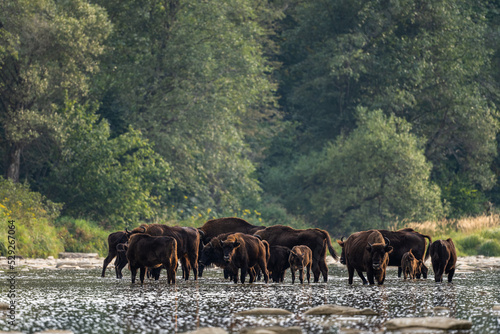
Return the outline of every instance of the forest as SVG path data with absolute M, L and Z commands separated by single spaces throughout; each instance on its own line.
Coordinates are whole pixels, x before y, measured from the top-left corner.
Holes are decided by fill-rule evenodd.
M 86 234 L 101 234 L 150 222 L 198 226 L 212 217 L 238 216 L 260 225 L 284 224 L 296 227 L 320 227 L 337 236 L 364 229 L 389 227 L 404 223 L 478 216 L 491 213 L 500 203 L 499 113 L 500 97 L 500 5 L 497 1 L 433 0 L 210 0 L 4 0 L 0 2 L 0 169 L 0 217 L 17 222 L 17 232 L 47 254 L 65 236 L 84 239 Z

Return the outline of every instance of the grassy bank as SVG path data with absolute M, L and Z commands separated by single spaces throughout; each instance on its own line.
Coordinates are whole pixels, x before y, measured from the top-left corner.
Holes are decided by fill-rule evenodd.
M 433 240 L 452 238 L 457 249 L 458 256 L 470 256 L 474 255 L 495 256 L 500 256 L 500 214 L 493 215 L 465 218 L 454 220 L 443 220 L 435 222 L 411 223 L 407 224 L 403 227 L 410 227 L 424 234 L 430 235 Z

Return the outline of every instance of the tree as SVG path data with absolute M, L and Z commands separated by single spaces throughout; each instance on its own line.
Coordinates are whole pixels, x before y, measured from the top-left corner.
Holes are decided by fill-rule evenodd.
M 53 200 L 65 203 L 64 214 L 74 217 L 90 218 L 107 227 L 122 228 L 128 223 L 136 223 L 152 218 L 166 203 L 170 184 L 169 179 L 169 166 L 153 149 L 151 144 L 142 137 L 141 133 L 131 128 L 125 133 L 111 139 L 109 123 L 105 120 L 99 120 L 99 115 L 95 113 L 95 107 L 78 105 L 74 102 L 67 102 L 65 107 L 58 112 L 63 120 L 63 131 L 66 135 L 57 157 L 51 165 L 51 173 L 43 181 L 40 186 L 44 193 Z
M 46 0 L 4 0 L 0 5 L 0 118 L 2 142 L 2 148 L 6 155 L 4 167 L 6 176 L 14 181 L 19 181 L 21 166 L 21 156 L 23 151 L 35 142 L 57 138 L 60 133 L 61 120 L 56 111 L 58 105 L 62 105 L 65 98 L 82 99 L 88 92 L 88 76 L 98 70 L 98 57 L 104 51 L 103 43 L 110 31 L 110 25 L 104 10 L 83 0 L 60 1 Z
M 113 19 L 116 29 L 109 46 L 116 50 L 104 61 L 106 69 L 100 77 L 100 87 L 105 87 L 102 96 L 113 97 L 114 101 L 99 111 L 105 116 L 122 112 L 119 118 L 136 127 L 155 144 L 155 149 L 171 166 L 171 178 L 174 185 L 171 194 L 173 202 L 184 201 L 185 196 L 199 203 L 221 209 L 238 208 L 244 198 L 257 198 L 260 188 L 253 175 L 255 156 L 250 148 L 258 149 L 266 134 L 261 126 L 273 114 L 274 86 L 270 76 L 272 69 L 264 56 L 265 46 L 268 41 L 267 18 L 272 11 L 265 4 L 247 0 L 219 1 L 179 1 L 171 0 L 162 2 L 145 0 L 139 1 L 101 2 Z M 114 107 L 120 105 L 128 106 L 127 110 Z
M 423 142 L 411 133 L 411 125 L 404 120 L 395 116 L 386 116 L 379 110 L 369 112 L 363 108 L 359 108 L 357 127 L 348 135 L 339 136 L 335 141 L 325 146 L 323 150 L 304 156 L 299 160 L 290 176 L 289 184 L 294 186 L 294 191 L 289 192 L 288 207 L 291 212 L 305 216 L 310 222 L 319 224 L 337 232 L 352 232 L 356 230 L 385 227 L 388 223 L 400 220 L 420 220 L 441 218 L 444 212 L 440 199 L 440 189 L 430 180 L 431 164 L 425 159 Z
M 412 126 L 412 132 L 425 140 L 425 156 L 433 165 L 431 177 L 443 188 L 453 182 L 468 186 L 467 192 L 487 190 L 495 184 L 495 176 L 491 170 L 491 163 L 496 154 L 496 135 L 499 131 L 498 116 L 495 105 L 488 98 L 491 94 L 486 83 L 491 82 L 491 51 L 486 38 L 487 28 L 484 7 L 465 1 L 379 1 L 297 1 L 292 13 L 295 24 L 282 32 L 283 66 L 280 72 L 284 108 L 288 113 L 286 117 L 295 122 L 297 131 L 294 144 L 300 154 L 313 150 L 321 151 L 325 144 L 343 134 L 347 134 L 355 128 L 356 108 L 360 105 L 372 110 L 381 109 L 388 115 L 393 115 L 406 119 Z M 454 196 L 458 194 L 443 192 L 447 196 Z M 449 189 L 461 189 L 457 186 Z

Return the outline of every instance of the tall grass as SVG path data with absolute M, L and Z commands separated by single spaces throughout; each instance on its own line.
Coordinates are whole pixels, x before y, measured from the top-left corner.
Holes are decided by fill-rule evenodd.
M 500 256 L 500 215 L 494 214 L 475 217 L 469 217 L 453 220 L 430 221 L 421 223 L 407 223 L 403 227 L 410 227 L 424 234 L 430 235 L 433 240 L 452 238 L 456 247 L 459 256 L 470 256 L 474 255 L 495 256 Z

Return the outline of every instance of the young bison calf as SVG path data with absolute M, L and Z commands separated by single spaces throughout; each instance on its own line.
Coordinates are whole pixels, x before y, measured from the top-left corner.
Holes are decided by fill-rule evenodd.
M 132 282 L 134 284 L 138 268 L 140 271 L 140 280 L 143 285 L 147 267 L 154 268 L 163 265 L 167 272 L 168 284 L 172 283 L 175 284 L 175 275 L 178 263 L 177 252 L 177 243 L 175 238 L 166 236 L 152 236 L 145 234 L 136 234 L 131 236 L 126 254 L 128 260 L 131 273 Z
M 452 278 L 455 271 L 455 267 L 457 259 L 456 250 L 453 242 L 451 238 L 446 239 L 448 240 L 438 240 L 432 243 L 430 247 L 430 254 L 433 268 L 435 276 L 435 282 L 443 282 L 443 274 L 448 274 L 448 282 L 452 283 Z
M 299 270 L 299 279 L 301 284 L 303 284 L 303 274 L 304 268 L 307 268 L 307 279 L 310 284 L 310 273 L 312 266 L 312 253 L 311 249 L 307 246 L 303 245 L 298 245 L 300 246 L 295 246 L 291 249 L 289 257 L 289 262 L 292 275 L 292 285 L 295 280 L 295 274 L 296 270 Z
M 421 271 L 422 261 L 416 259 L 412 252 L 412 248 L 409 251 L 403 254 L 401 262 L 401 266 L 404 276 L 405 281 L 408 277 L 411 279 L 415 279 L 417 276 Z

